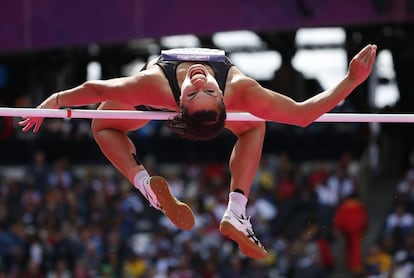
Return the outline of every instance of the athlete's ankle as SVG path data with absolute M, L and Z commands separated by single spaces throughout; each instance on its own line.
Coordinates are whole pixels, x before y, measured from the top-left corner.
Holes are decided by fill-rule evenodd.
M 135 180 L 134 180 L 137 173 L 143 170 L 145 170 L 146 169 L 142 166 L 144 165 L 138 165 L 134 167 L 128 171 L 127 176 L 128 180 L 133 184 L 134 184 Z
M 246 211 L 247 199 L 244 195 L 238 192 L 231 192 L 229 195 L 229 201 L 227 209 L 230 210 L 237 215 L 241 215 L 245 216 L 246 215 Z
M 145 189 L 148 185 L 149 184 L 150 176 L 148 172 L 144 169 L 142 169 L 136 173 L 133 179 L 133 183 L 134 187 L 138 189 L 141 193 L 145 195 Z

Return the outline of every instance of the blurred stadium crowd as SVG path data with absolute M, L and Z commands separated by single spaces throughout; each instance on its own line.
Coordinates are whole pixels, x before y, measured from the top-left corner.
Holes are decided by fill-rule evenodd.
M 151 208 L 135 189 L 111 167 L 88 165 L 77 167 L 65 159 L 48 160 L 43 151 L 37 151 L 17 175 L 7 177 L 4 172 L 0 186 L 0 277 L 330 277 L 337 267 L 333 247 L 345 232 L 340 228 L 343 223 L 348 228 L 357 222 L 361 224 L 360 244 L 371 219 L 360 216 L 366 211 L 363 206 L 356 217 L 342 219 L 338 207 L 348 202 L 353 209 L 359 201 L 358 195 L 359 187 L 350 153 L 345 153 L 331 164 L 320 163 L 311 167 L 293 162 L 286 153 L 265 155 L 258 172 L 248 206 L 248 212 L 252 217 L 256 232 L 268 249 L 270 255 L 262 261 L 249 260 L 241 255 L 234 243 L 224 238 L 218 231 L 218 225 L 227 203 L 227 187 L 229 176 L 226 165 L 219 163 L 200 163 L 196 161 L 188 161 L 183 164 L 159 164 L 154 157 L 145 157 L 148 171 L 162 174 L 169 180 L 171 188 L 177 197 L 190 203 L 196 214 L 196 226 L 190 231 L 179 231 L 159 212 Z M 370 246 L 368 254 L 361 251 L 360 257 L 346 254 L 346 264 L 351 274 L 382 275 L 406 271 L 413 274 L 414 244 L 414 169 L 401 179 L 396 192 L 398 199 L 384 222 L 383 233 L 378 233 L 378 240 Z

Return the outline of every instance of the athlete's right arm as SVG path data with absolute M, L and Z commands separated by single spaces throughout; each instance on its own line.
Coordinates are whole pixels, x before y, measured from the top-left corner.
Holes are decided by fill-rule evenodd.
M 376 55 L 377 45 L 368 45 L 360 51 L 350 62 L 347 74 L 336 85 L 301 102 L 298 102 L 284 95 L 267 89 L 263 87 L 256 81 L 247 78 L 238 83 L 240 93 L 242 91 L 239 111 L 246 111 L 266 120 L 305 127 L 313 122 L 323 114 L 330 111 L 339 103 L 343 100 L 358 86 L 368 78 L 372 70 Z
M 113 101 L 133 105 L 145 104 L 153 101 L 154 94 L 146 94 L 145 92 L 156 90 L 157 79 L 160 76 L 150 71 L 143 71 L 134 76 L 115 78 L 113 79 L 88 81 L 80 85 L 70 89 L 54 93 L 42 102 L 37 108 L 44 109 L 54 109 L 62 107 L 72 107 L 81 106 L 99 103 L 105 101 Z M 37 133 L 44 118 L 32 117 L 25 117 L 18 123 L 22 127 L 22 131 L 26 132 L 32 129 Z

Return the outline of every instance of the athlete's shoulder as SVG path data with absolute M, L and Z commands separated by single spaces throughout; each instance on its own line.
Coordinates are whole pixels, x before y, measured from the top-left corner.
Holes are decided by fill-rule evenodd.
M 146 68 L 138 72 L 133 75 L 126 77 L 124 83 L 135 88 L 136 92 L 139 92 L 143 90 L 148 91 L 156 91 L 163 90 L 165 86 L 168 86 L 168 82 L 165 77 L 161 70 L 158 66 L 154 65 L 150 65 L 148 64 Z
M 227 81 L 227 85 L 229 85 L 238 88 L 239 90 L 245 88 L 252 86 L 256 86 L 260 84 L 254 79 L 250 77 L 243 73 L 240 69 L 235 66 L 234 66 L 230 68 L 228 75 Z

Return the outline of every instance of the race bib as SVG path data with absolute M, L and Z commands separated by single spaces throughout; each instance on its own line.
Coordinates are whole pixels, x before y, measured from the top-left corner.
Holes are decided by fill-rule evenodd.
M 215 49 L 201 48 L 177 48 L 179 49 L 161 50 L 161 54 L 164 60 L 177 61 L 201 61 L 220 62 L 225 60 L 225 54 L 224 50 Z

